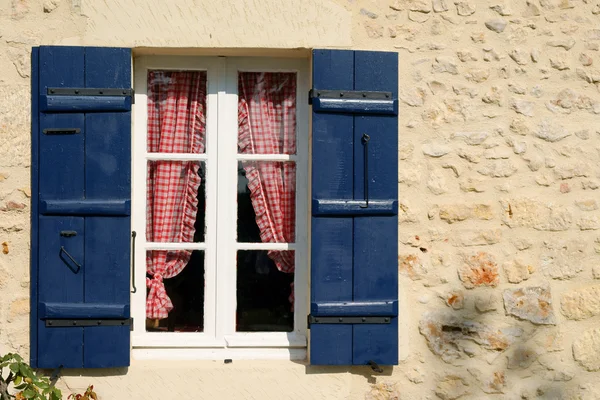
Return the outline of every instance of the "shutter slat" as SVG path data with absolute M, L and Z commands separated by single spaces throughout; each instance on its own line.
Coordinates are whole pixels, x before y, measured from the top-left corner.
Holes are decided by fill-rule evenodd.
M 353 220 L 350 216 L 337 218 L 313 218 L 311 226 L 311 255 L 312 259 L 311 280 L 311 297 L 313 302 L 326 301 L 352 301 L 352 252 L 352 238 Z M 353 158 L 352 153 L 353 141 L 351 135 L 335 135 L 331 128 L 334 126 L 341 131 L 351 132 L 354 117 L 349 114 L 321 114 L 313 113 L 312 160 L 314 166 L 312 170 L 312 196 L 317 199 L 335 199 L 352 200 L 352 170 Z M 310 363 L 315 364 L 332 364 L 345 365 L 352 364 L 352 325 L 311 325 L 310 340 Z M 328 51 L 315 51 L 313 73 L 314 86 L 325 89 L 353 90 L 353 51 L 339 51 L 334 55 Z M 315 265 L 326 265 L 330 268 L 314 268 Z
M 365 200 L 335 200 L 313 199 L 312 206 L 312 212 L 313 216 L 347 215 L 349 216 L 360 215 L 397 215 L 397 201 L 389 200 L 371 200 L 366 208 Z
M 355 99 L 336 99 L 337 105 L 327 111 L 313 96 L 313 153 L 312 209 L 311 317 L 328 317 L 311 324 L 310 359 L 312 364 L 343 364 L 366 365 L 373 362 L 384 365 L 398 364 L 398 346 L 397 203 L 397 175 L 398 122 L 396 112 L 382 113 L 380 109 L 369 110 L 365 101 L 360 107 Z M 398 83 L 398 61 L 396 53 L 369 52 L 325 51 L 318 50 L 313 53 L 314 87 L 325 90 L 356 93 L 391 94 L 390 104 L 397 109 Z M 352 75 L 352 85 L 345 81 L 341 82 L 335 77 Z
M 398 111 L 397 101 L 387 100 L 355 100 L 333 99 L 323 99 L 315 98 L 312 103 L 314 112 L 328 112 L 351 113 L 358 114 L 362 113 L 371 114 L 387 114 L 396 115 Z
M 359 316 L 371 317 L 372 316 L 398 316 L 398 303 L 395 299 L 388 301 L 365 301 L 361 302 L 357 301 L 349 302 L 325 302 L 311 303 L 311 315 L 323 317 L 332 316 L 350 317 Z
M 117 216 L 129 216 L 131 211 L 130 200 L 86 200 L 40 200 L 40 213 L 47 215 L 94 215 Z
M 370 218 L 356 218 L 354 230 L 354 301 L 370 301 L 398 298 L 398 272 L 397 265 L 398 221 L 397 216 L 383 216 Z M 355 141 L 365 132 L 370 136 L 368 162 L 369 196 L 375 199 L 397 200 L 398 155 L 398 117 L 385 115 L 355 115 L 354 126 Z M 398 360 L 398 324 L 397 317 L 392 319 L 390 325 L 354 325 L 353 364 L 363 365 L 371 361 L 385 365 L 396 364 Z M 398 77 L 397 69 L 398 65 L 397 53 L 369 52 L 357 52 L 355 54 L 355 90 L 391 91 L 393 97 L 397 99 Z M 362 146 L 355 146 L 355 189 L 354 194 L 355 198 L 364 198 L 364 155 Z
M 74 319 L 122 319 L 130 317 L 130 309 L 129 305 L 125 304 L 79 303 L 53 303 L 41 302 L 39 305 L 39 318 Z
M 38 244 L 39 240 L 37 236 L 39 231 L 38 204 L 37 200 L 39 191 L 39 138 L 37 134 L 40 131 L 39 126 L 39 104 L 38 100 L 39 86 L 39 48 L 33 47 L 31 53 L 31 133 L 31 191 L 32 195 L 31 208 L 30 274 L 30 297 L 31 301 L 30 314 L 30 364 L 35 367 L 38 363 L 37 342 L 38 344 L 38 316 L 37 312 L 38 296 L 38 261 L 39 249 Z
M 53 302 L 80 303 L 84 302 L 83 283 L 83 273 L 60 250 L 62 246 L 81 265 L 85 264 L 84 243 L 84 219 L 79 217 L 63 216 L 39 216 L 39 246 L 37 283 L 39 302 Z M 61 115 L 40 113 L 40 123 L 39 130 L 31 134 L 38 136 L 40 149 L 39 162 L 39 193 L 32 193 L 32 202 L 38 201 L 39 196 L 58 198 L 83 199 L 85 190 L 84 173 L 84 136 L 80 134 L 76 135 L 43 135 L 43 129 L 70 127 L 84 129 L 84 114 L 74 113 Z M 66 368 L 77 368 L 82 366 L 83 354 L 83 328 L 47 328 L 42 320 L 38 318 L 37 322 L 38 334 L 38 367 L 55 368 L 62 365 Z M 85 53 L 83 48 L 65 47 L 40 47 L 40 70 L 39 95 L 45 92 L 45 88 L 49 86 L 57 87 L 68 86 L 79 87 L 84 85 L 84 63 Z M 70 237 L 60 236 L 60 231 L 74 231 L 80 233 L 76 236 Z
M 131 97 L 125 96 L 62 96 L 42 95 L 40 98 L 40 112 L 61 112 L 65 113 L 78 112 L 106 112 L 131 111 Z
M 124 199 L 129 200 L 131 187 L 131 112 L 86 113 L 86 183 L 86 199 L 94 201 L 112 199 L 120 201 Z M 130 219 L 117 216 L 86 217 L 86 240 L 85 245 L 87 268 L 84 284 L 86 302 L 129 304 L 130 292 Z M 113 326 L 109 327 L 85 328 L 84 338 L 85 342 L 84 366 L 94 368 L 129 365 L 129 355 L 130 331 L 128 326 Z M 86 48 L 86 88 L 131 88 L 131 54 L 129 49 Z

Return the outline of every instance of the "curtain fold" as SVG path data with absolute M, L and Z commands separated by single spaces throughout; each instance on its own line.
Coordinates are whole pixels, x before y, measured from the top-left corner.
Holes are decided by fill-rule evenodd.
M 150 71 L 148 77 L 148 151 L 164 153 L 204 153 L 205 143 L 206 72 Z M 198 162 L 180 161 L 155 161 L 148 164 L 147 188 L 147 218 L 146 237 L 148 242 L 193 242 L 198 201 L 197 196 L 201 180 L 199 173 L 200 166 Z M 148 252 L 146 257 L 147 275 L 146 284 L 149 290 L 146 300 L 146 309 L 147 319 L 165 319 L 174 307 L 165 290 L 163 280 L 176 276 L 185 268 L 192 254 L 192 250 L 155 250 Z
M 238 104 L 238 151 L 242 154 L 296 154 L 296 73 L 266 73 L 240 72 L 238 84 L 239 99 Z M 296 166 L 294 162 L 244 161 L 242 164 L 246 174 L 251 200 L 260 232 L 261 242 L 266 243 L 295 243 L 295 198 Z M 267 253 L 281 272 L 294 273 L 294 251 L 271 251 Z M 289 301 L 293 303 L 293 284 Z

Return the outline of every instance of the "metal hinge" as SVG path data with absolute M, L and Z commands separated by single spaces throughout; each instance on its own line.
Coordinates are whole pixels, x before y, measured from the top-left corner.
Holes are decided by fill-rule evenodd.
M 128 319 L 45 319 L 45 326 L 50 328 L 55 327 L 81 327 L 104 326 L 128 326 L 133 327 L 133 317 Z
M 135 95 L 134 89 L 130 88 L 118 89 L 120 88 L 66 88 L 63 87 L 59 88 L 47 88 L 47 95 L 62 96 L 122 96 L 131 97 L 132 104 L 134 104 Z
M 337 90 L 328 90 L 310 89 L 308 98 L 309 104 L 312 104 L 312 99 L 315 98 L 345 100 L 343 99 L 352 100 L 392 100 L 392 92 L 368 91 Z
M 337 317 L 333 316 L 323 317 L 316 317 L 308 314 L 308 326 L 315 324 L 389 324 L 391 321 L 391 317 L 371 316 L 367 316 Z

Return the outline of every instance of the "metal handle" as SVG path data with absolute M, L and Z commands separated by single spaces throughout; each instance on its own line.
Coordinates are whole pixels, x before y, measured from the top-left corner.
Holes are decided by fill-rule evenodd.
M 68 253 L 64 247 L 65 246 L 61 246 L 60 251 L 66 255 L 77 267 L 77 271 L 73 271 L 76 273 L 79 272 L 80 268 L 81 268 L 81 264 L 77 263 L 73 257 Z
M 132 249 L 131 264 L 132 284 L 132 288 L 131 293 L 136 293 L 137 289 L 135 285 L 135 247 L 136 231 L 132 231 Z
M 369 208 L 369 185 L 368 162 L 368 145 L 370 140 L 370 136 L 364 132 L 362 136 L 362 141 L 364 145 L 364 189 L 365 205 L 359 206 L 362 208 Z

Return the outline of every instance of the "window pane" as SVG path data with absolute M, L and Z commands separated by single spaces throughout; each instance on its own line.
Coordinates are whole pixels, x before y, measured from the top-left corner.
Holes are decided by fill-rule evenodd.
M 263 161 L 257 162 L 243 161 L 238 163 L 238 221 L 237 228 L 238 242 L 275 243 L 293 243 L 295 239 L 295 222 L 296 166 L 294 162 L 277 162 Z
M 149 152 L 170 153 L 205 153 L 206 104 L 207 71 L 166 71 L 154 70 L 148 72 L 148 144 L 147 148 Z
M 294 251 L 238 251 L 237 256 L 237 322 L 236 331 L 241 332 L 267 331 L 276 332 L 289 332 L 293 330 L 294 312 L 293 284 L 294 280 L 293 266 L 294 262 Z M 283 272 L 291 265 L 292 269 L 288 272 Z
M 238 153 L 243 154 L 296 154 L 296 73 L 239 72 L 238 79 Z
M 147 331 L 192 332 L 202 332 L 204 327 L 204 295 L 205 291 L 204 264 L 204 251 L 191 251 L 187 250 L 171 251 L 162 251 L 147 251 L 147 277 L 151 285 L 147 290 L 147 303 L 146 308 L 147 314 L 146 327 Z M 160 279 L 166 291 L 167 298 L 160 295 Z M 170 302 L 172 306 L 161 307 L 160 305 Z
M 161 161 L 148 161 L 147 192 L 147 215 L 146 238 L 147 242 L 205 242 L 206 178 L 205 162 L 187 161 Z

